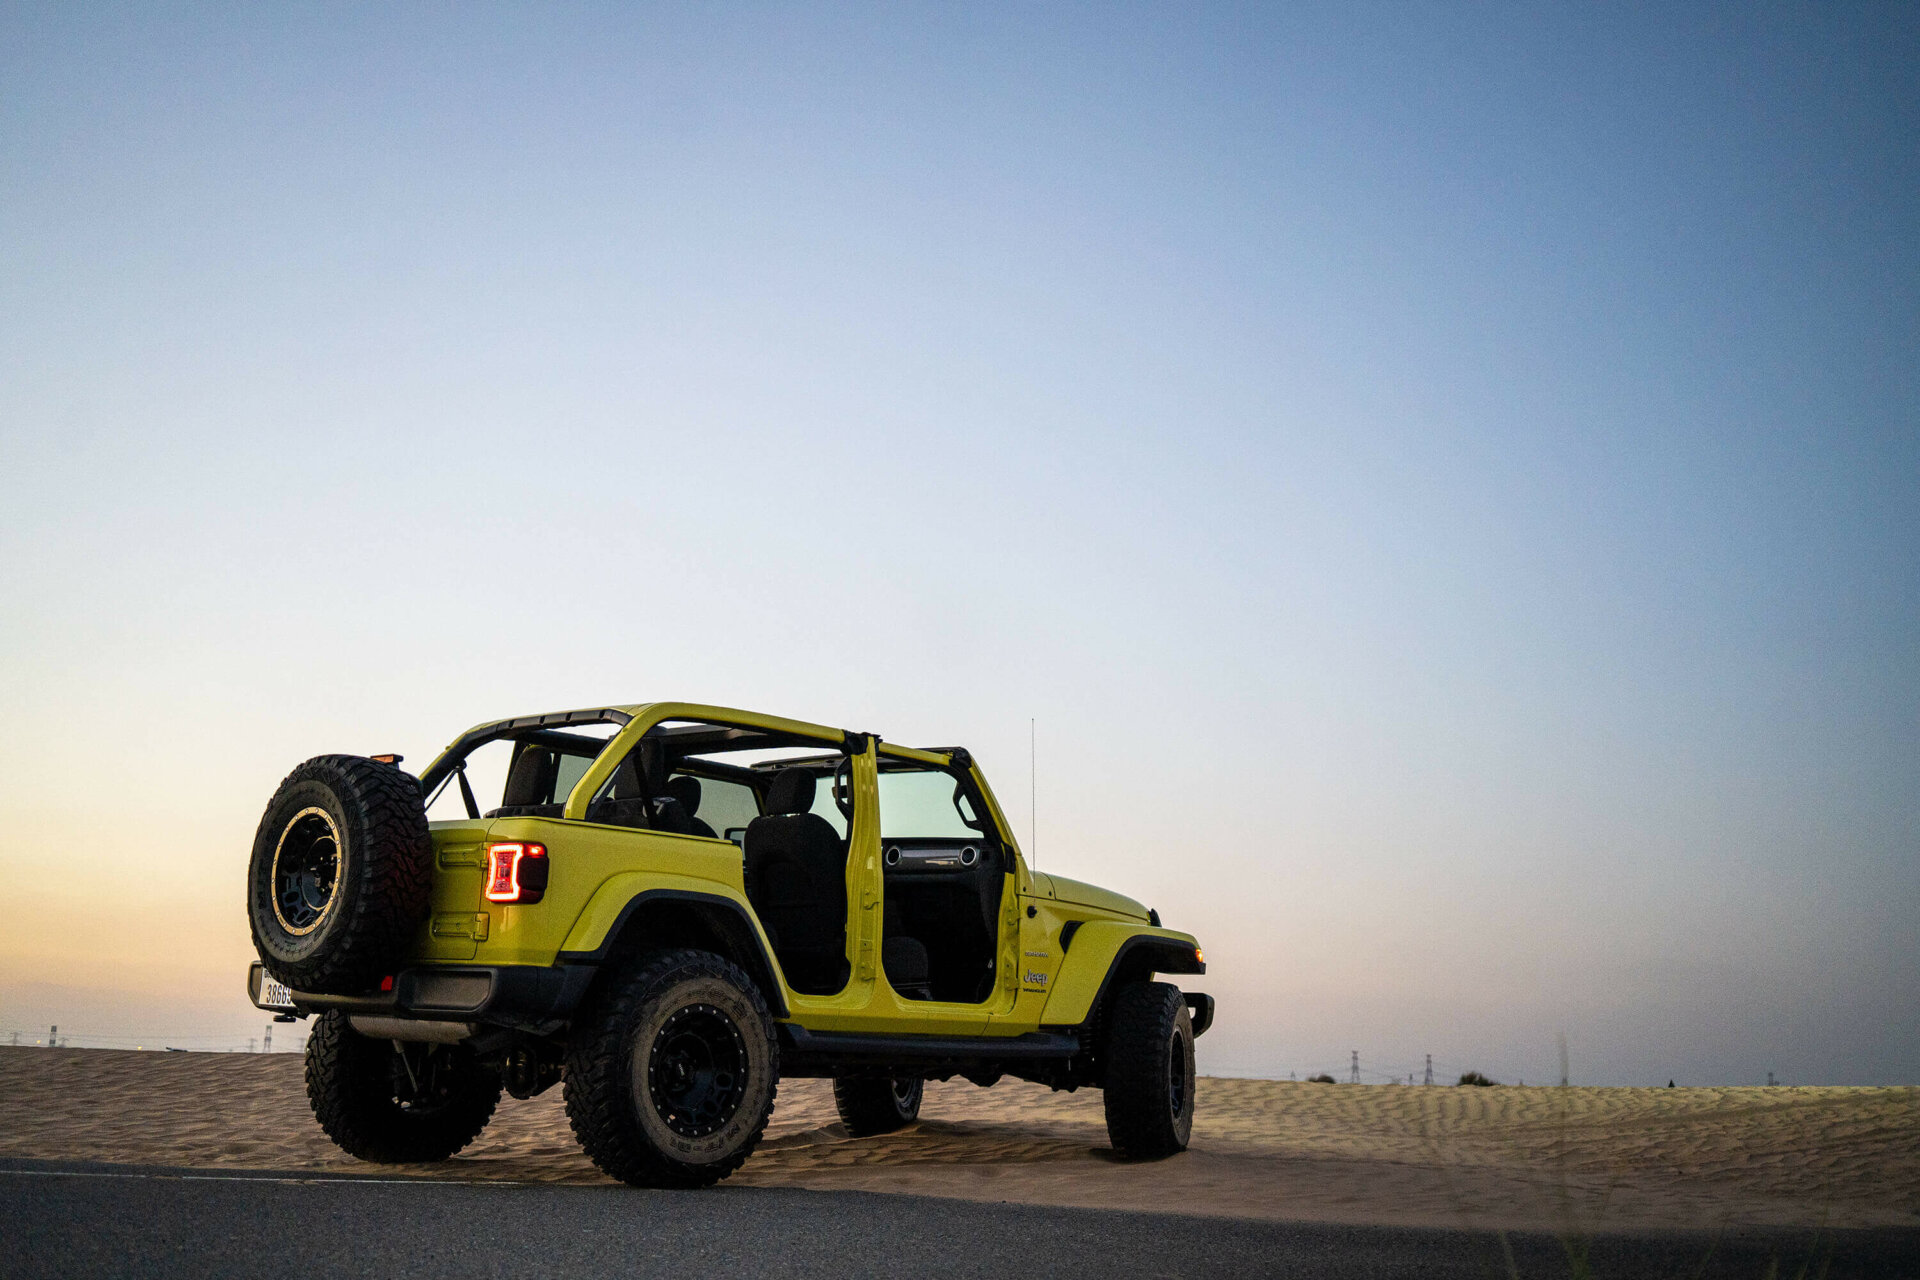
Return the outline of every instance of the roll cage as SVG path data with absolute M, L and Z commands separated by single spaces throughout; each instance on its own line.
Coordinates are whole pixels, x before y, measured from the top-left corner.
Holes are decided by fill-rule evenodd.
M 882 741 L 878 735 L 843 730 L 724 707 L 679 703 L 658 703 L 579 709 L 506 718 L 477 725 L 453 740 L 418 778 L 429 805 L 446 785 L 457 781 L 469 818 L 483 816 L 464 775 L 465 761 L 481 746 L 504 739 L 594 759 L 592 765 L 569 793 L 561 817 L 585 820 L 588 805 L 626 754 L 642 741 L 659 741 L 675 769 L 696 775 L 745 783 L 762 799 L 772 774 L 783 768 L 804 768 L 830 775 L 852 754 L 861 754 L 870 739 L 876 747 L 876 769 L 884 773 L 930 767 L 950 773 L 969 795 L 982 824 L 1011 849 L 1018 849 L 1010 828 L 973 774 L 971 755 L 963 748 L 916 749 Z M 840 751 L 743 766 L 698 757 L 718 750 L 797 749 L 835 745 Z M 615 725 L 619 731 L 605 739 L 565 732 L 571 726 Z

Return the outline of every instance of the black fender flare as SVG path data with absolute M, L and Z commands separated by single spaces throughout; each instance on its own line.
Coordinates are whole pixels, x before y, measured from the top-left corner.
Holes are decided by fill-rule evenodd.
M 643 927 L 635 918 L 657 905 L 682 903 L 733 951 L 732 958 L 758 983 L 771 1011 L 778 1019 L 790 1016 L 778 970 L 745 906 L 727 896 L 676 889 L 649 889 L 638 893 L 624 905 L 599 946 L 591 951 L 561 951 L 556 958 L 558 964 L 604 966 L 629 947 L 628 929 Z

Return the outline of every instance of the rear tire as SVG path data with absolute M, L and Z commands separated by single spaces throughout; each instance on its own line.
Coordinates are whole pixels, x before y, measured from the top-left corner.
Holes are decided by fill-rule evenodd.
M 1133 1159 L 1157 1159 L 1185 1150 L 1191 1134 L 1195 1083 L 1193 1039 L 1188 1011 L 1179 988 L 1167 983 L 1134 982 L 1121 985 L 1113 998 L 1106 1053 L 1105 1116 L 1114 1150 Z
M 353 1030 L 344 1011 L 331 1009 L 319 1017 L 306 1049 L 306 1085 L 314 1114 L 331 1139 L 351 1156 L 377 1163 L 439 1162 L 465 1148 L 483 1131 L 497 1105 L 502 1087 L 497 1075 L 483 1067 L 464 1045 L 407 1044 L 403 1053 L 393 1042 L 365 1037 Z
M 333 755 L 309 759 L 287 776 L 266 809 L 254 841 L 249 870 L 249 920 L 255 947 L 268 974 L 297 991 L 353 995 L 371 988 L 392 967 L 427 914 L 434 857 L 418 781 L 393 765 L 357 756 Z
M 841 1121 L 853 1137 L 865 1137 L 896 1131 L 917 1120 L 923 1098 L 925 1081 L 921 1078 L 835 1077 L 833 1087 L 834 1098 Z
M 646 956 L 634 969 L 618 975 L 591 1011 L 576 1024 L 565 1071 L 565 1099 L 570 1124 L 583 1149 L 605 1174 L 635 1186 L 685 1188 L 711 1185 L 740 1168 L 760 1140 L 772 1111 L 777 1088 L 778 1057 L 772 1018 L 760 993 L 744 972 L 719 956 L 693 949 Z

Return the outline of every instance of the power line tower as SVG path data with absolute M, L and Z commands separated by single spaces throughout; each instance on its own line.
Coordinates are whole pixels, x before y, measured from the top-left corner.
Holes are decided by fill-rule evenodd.
M 272 1050 L 272 1024 L 266 1024 L 264 1031 L 263 1052 L 271 1054 Z
M 1351 1050 L 1351 1066 L 1350 1083 L 1356 1084 L 1360 1083 L 1360 1072 L 1357 1049 Z
M 1429 1086 L 1434 1084 L 1433 1068 L 1431 1054 L 1426 1054 L 1426 1063 L 1423 1084 Z
M 48 1048 L 58 1047 L 57 1030 L 57 1024 L 53 1024 L 50 1027 L 48 1042 Z

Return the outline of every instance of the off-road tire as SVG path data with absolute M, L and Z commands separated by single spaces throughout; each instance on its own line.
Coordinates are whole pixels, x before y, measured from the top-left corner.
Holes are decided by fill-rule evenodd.
M 699 950 L 673 950 L 644 957 L 612 980 L 574 1027 L 566 1064 L 564 1091 L 569 1122 L 584 1151 L 608 1176 L 641 1187 L 687 1188 L 711 1185 L 739 1169 L 757 1145 L 772 1113 L 778 1080 L 778 1051 L 772 1017 L 760 992 L 741 969 L 719 956 Z M 707 1084 L 691 1083 L 705 1070 Z
M 268 804 L 255 838 L 249 869 L 248 913 L 254 944 L 267 973 L 297 991 L 354 995 L 372 988 L 393 967 L 428 912 L 433 853 L 418 781 L 393 765 L 358 756 L 331 755 L 312 758 L 291 771 Z M 289 859 L 303 831 L 314 848 L 332 847 L 332 872 L 323 904 L 286 902 L 281 857 Z M 312 919 L 290 919 L 288 910 L 310 912 Z
M 306 1049 L 306 1087 L 315 1117 L 335 1144 L 359 1159 L 383 1164 L 443 1161 L 469 1145 L 485 1128 L 497 1106 L 502 1087 L 498 1075 L 480 1064 L 468 1048 L 460 1045 L 408 1045 L 425 1088 L 424 1094 L 412 1087 L 394 1042 L 366 1037 L 354 1031 L 344 1010 L 329 1010 L 318 1018 Z
M 1113 995 L 1108 1028 L 1104 1098 L 1106 1122 L 1114 1150 L 1126 1158 L 1160 1159 L 1186 1149 L 1191 1133 L 1195 1079 L 1193 1039 L 1189 1014 L 1180 989 L 1168 983 L 1131 982 L 1121 985 Z
M 834 1100 L 842 1123 L 853 1137 L 865 1137 L 896 1131 L 917 1120 L 924 1093 L 924 1080 L 918 1077 L 896 1078 L 857 1076 L 841 1076 L 834 1079 L 833 1088 Z

